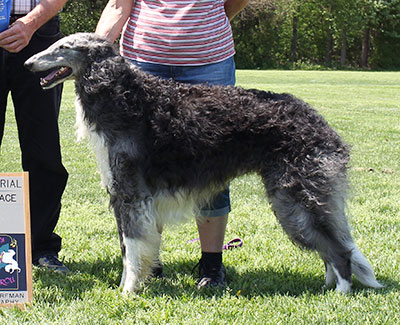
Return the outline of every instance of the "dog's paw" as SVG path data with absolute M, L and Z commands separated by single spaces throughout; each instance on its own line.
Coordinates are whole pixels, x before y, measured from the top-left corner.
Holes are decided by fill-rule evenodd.
M 351 292 L 351 283 L 347 281 L 342 279 L 342 280 L 337 282 L 336 287 L 336 291 L 341 293 L 346 294 Z
M 138 290 L 139 286 L 138 281 L 125 281 L 125 283 L 122 287 L 123 294 L 124 293 L 129 293 L 136 292 Z

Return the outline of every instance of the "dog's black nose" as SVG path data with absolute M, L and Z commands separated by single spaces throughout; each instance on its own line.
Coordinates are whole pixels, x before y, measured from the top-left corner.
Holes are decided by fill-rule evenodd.
M 25 68 L 29 70 L 32 70 L 33 67 L 33 63 L 28 59 L 24 64 Z

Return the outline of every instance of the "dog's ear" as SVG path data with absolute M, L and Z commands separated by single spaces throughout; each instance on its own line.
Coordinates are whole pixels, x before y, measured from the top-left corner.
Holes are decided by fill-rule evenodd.
M 106 44 L 105 45 L 101 45 L 94 47 L 89 47 L 88 54 L 89 59 L 93 62 L 99 62 L 107 58 L 112 57 L 118 55 L 112 45 Z

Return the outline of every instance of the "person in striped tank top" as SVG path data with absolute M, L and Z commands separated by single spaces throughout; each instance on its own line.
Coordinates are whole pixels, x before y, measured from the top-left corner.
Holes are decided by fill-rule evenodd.
M 248 0 L 193 0 L 109 0 L 101 16 L 95 32 L 113 42 L 122 34 L 120 40 L 120 50 L 121 54 L 145 71 L 166 79 L 172 78 L 177 81 L 194 84 L 201 83 L 207 83 L 211 85 L 235 85 L 235 66 L 233 58 L 235 52 L 230 21 L 248 4 Z M 199 275 L 198 288 L 209 287 L 224 287 L 226 283 L 225 274 L 225 269 L 222 262 L 222 250 L 228 216 L 230 209 L 229 187 L 220 193 L 210 205 L 200 210 L 204 221 L 197 224 L 199 233 L 202 255 L 199 264 Z M 159 267 L 152 273 L 156 276 L 163 276 L 161 262 Z

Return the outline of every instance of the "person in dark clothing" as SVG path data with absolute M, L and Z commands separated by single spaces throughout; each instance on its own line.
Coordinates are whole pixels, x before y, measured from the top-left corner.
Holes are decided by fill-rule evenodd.
M 61 37 L 58 13 L 67 0 L 15 0 L 12 5 L 9 28 L 0 33 L 0 146 L 4 131 L 5 117 L 8 93 L 11 93 L 18 130 L 18 134 L 22 157 L 22 169 L 29 172 L 31 220 L 32 242 L 32 259 L 34 265 L 65 273 L 69 272 L 68 268 L 58 259 L 58 254 L 61 249 L 61 237 L 54 233 L 60 214 L 61 204 L 61 198 L 67 182 L 68 174 L 62 163 L 59 136 L 58 120 L 62 91 L 62 85 L 44 92 L 40 85 L 40 75 L 32 73 L 24 68 L 23 64 L 29 57 L 45 49 Z

